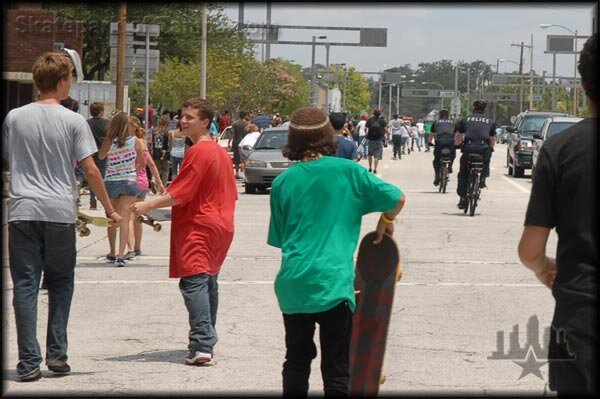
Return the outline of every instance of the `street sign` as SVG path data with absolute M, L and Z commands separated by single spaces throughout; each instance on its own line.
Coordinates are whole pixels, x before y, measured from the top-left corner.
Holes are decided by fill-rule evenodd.
M 146 44 L 145 40 L 134 40 L 134 37 L 132 33 L 128 33 L 126 36 L 126 47 L 141 46 L 146 46 Z M 109 43 L 110 47 L 117 47 L 118 43 L 118 35 L 113 35 L 111 34 L 109 39 Z M 158 42 L 154 42 L 150 41 L 148 44 L 151 46 L 155 46 L 158 45 Z
M 482 93 L 482 99 L 485 100 L 508 101 L 518 101 L 518 94 L 516 93 L 509 93 L 490 92 L 486 93 Z
M 542 101 L 542 95 L 540 94 L 534 94 L 533 97 L 532 101 L 538 102 Z M 531 96 L 528 96 L 528 101 L 530 97 Z
M 160 34 L 160 25 L 156 24 L 139 24 L 127 23 L 126 32 L 129 33 L 146 36 L 147 31 L 150 37 L 158 37 Z M 110 34 L 118 35 L 118 22 L 110 22 Z
M 461 113 L 461 103 L 458 97 L 454 97 L 451 101 L 451 105 L 452 115 L 460 115 Z
M 390 72 L 383 72 L 381 75 L 381 82 L 384 83 L 401 83 L 402 79 L 406 78 L 406 75 L 400 74 L 402 73 Z
M 140 70 L 144 70 L 146 63 L 146 49 L 140 49 L 126 48 L 126 55 L 125 68 L 128 69 L 134 68 Z M 149 66 L 150 72 L 157 72 L 159 68 L 160 50 L 149 50 Z M 111 47 L 110 56 L 110 68 L 116 68 L 117 64 L 117 48 Z
M 440 96 L 440 91 L 438 90 L 424 89 L 402 89 L 402 96 L 405 97 L 432 97 L 439 98 Z
M 498 85 L 504 85 L 508 84 L 509 80 L 509 76 L 505 75 L 500 75 L 496 74 L 492 76 L 492 81 L 491 85 L 495 86 Z
M 455 93 L 456 92 L 447 90 L 443 90 L 438 93 L 440 94 L 439 96 L 443 98 L 453 98 L 455 97 Z

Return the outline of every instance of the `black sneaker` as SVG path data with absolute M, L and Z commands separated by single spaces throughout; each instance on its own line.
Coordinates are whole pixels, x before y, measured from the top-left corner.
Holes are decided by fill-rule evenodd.
M 464 209 L 466 208 L 468 204 L 466 198 L 462 197 L 457 205 L 459 209 Z
M 372 169 L 370 167 L 368 171 L 371 172 L 372 172 Z
M 42 373 L 41 372 L 40 367 L 36 367 L 35 369 L 31 371 L 24 374 L 18 374 L 18 377 L 21 382 L 30 382 L 38 380 L 42 377 Z
M 69 365 L 66 361 L 54 360 L 47 360 L 46 363 L 48 369 L 54 373 L 59 374 L 65 374 L 70 373 L 71 369 Z
M 485 182 L 485 180 L 480 180 L 479 185 L 479 186 L 481 189 L 486 188 L 487 188 L 487 186 Z
M 437 176 L 434 180 L 433 184 L 435 185 L 433 186 L 438 186 L 440 182 L 440 178 L 438 177 Z
M 124 267 L 126 264 L 125 259 L 123 259 L 117 258 L 115 262 L 115 265 L 118 267 Z
M 135 258 L 136 254 L 136 252 L 134 251 L 129 251 L 124 255 L 124 259 L 126 260 L 130 260 Z
M 376 176 L 377 172 L 376 170 L 375 170 L 373 170 L 373 174 L 375 174 Z
M 116 260 L 116 256 L 108 254 L 106 256 L 107 263 L 114 263 Z

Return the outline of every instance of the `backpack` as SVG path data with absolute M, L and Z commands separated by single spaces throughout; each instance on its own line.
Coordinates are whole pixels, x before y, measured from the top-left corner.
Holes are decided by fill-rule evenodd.
M 377 140 L 382 138 L 382 131 L 381 133 L 382 127 L 380 121 L 380 117 L 375 118 L 377 119 L 373 119 L 369 127 L 367 134 L 369 140 Z

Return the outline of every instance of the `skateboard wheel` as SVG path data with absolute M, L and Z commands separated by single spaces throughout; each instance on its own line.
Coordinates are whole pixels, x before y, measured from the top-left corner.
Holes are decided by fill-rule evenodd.
M 82 237 L 89 236 L 91 232 L 89 229 L 89 228 L 86 227 L 81 230 L 80 234 Z
M 137 219 L 138 222 L 141 223 L 145 220 L 144 219 L 143 216 L 138 216 Z
M 153 228 L 155 232 L 160 232 L 162 228 L 161 224 L 158 224 L 158 223 L 154 225 Z
M 76 227 L 79 228 L 84 228 L 85 226 L 85 222 L 80 219 L 77 219 L 76 222 Z

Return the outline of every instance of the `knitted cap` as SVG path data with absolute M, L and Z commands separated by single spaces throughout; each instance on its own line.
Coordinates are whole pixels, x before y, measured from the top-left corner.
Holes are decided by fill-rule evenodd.
M 305 147 L 308 143 L 316 143 L 323 140 L 326 136 L 333 137 L 334 132 L 328 117 L 324 112 L 317 108 L 311 107 L 302 107 L 295 111 L 290 120 L 289 124 L 288 145 L 293 148 Z

